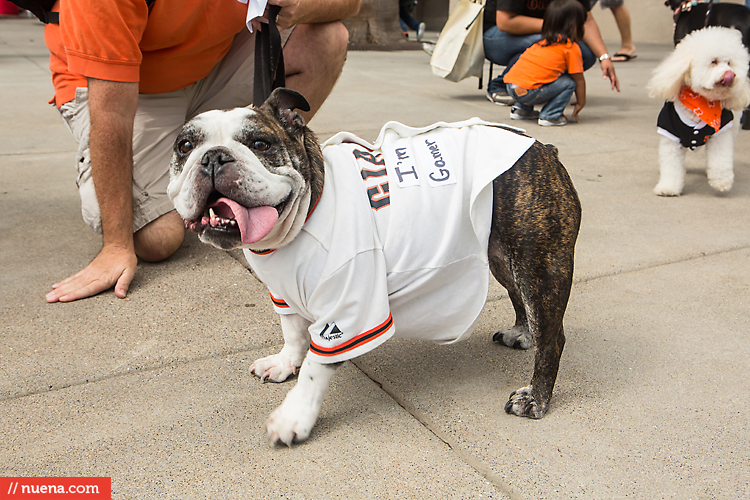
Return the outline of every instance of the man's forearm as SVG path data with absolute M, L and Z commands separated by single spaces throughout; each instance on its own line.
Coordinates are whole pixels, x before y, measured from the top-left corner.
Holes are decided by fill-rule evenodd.
M 496 24 L 499 30 L 514 35 L 525 35 L 541 33 L 543 19 L 520 15 L 507 11 L 498 10 L 496 13 Z
M 108 245 L 112 244 L 132 249 L 133 245 L 132 226 L 132 142 L 133 124 L 138 98 L 138 84 L 89 79 L 89 110 L 91 119 L 90 144 L 92 174 L 102 220 L 103 244 Z

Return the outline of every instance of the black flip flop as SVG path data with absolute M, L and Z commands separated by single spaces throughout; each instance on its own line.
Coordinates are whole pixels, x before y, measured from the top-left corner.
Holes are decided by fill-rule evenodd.
M 617 52 L 619 53 L 615 53 L 612 57 L 612 61 L 615 62 L 627 62 L 637 57 L 637 54 L 631 54 L 633 55 Z M 617 60 L 614 58 L 624 58 L 621 60 Z

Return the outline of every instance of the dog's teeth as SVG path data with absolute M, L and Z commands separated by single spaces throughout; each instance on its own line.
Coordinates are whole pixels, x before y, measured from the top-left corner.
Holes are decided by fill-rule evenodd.
M 216 215 L 213 209 L 214 208 L 209 208 L 209 214 L 211 219 L 217 218 L 216 217 Z

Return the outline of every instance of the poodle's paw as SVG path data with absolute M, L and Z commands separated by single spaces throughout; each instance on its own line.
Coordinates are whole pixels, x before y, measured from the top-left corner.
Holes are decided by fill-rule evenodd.
M 277 354 L 256 360 L 250 368 L 251 373 L 259 377 L 262 382 L 268 381 L 277 382 L 283 382 L 292 375 L 296 374 L 299 368 L 300 364 L 295 362 L 288 356 L 282 352 Z
M 495 333 L 492 338 L 493 341 L 501 343 L 512 348 L 526 350 L 530 348 L 533 343 L 531 334 L 525 326 L 520 326 L 516 325 L 508 329 L 502 330 Z
M 547 404 L 542 404 L 534 399 L 531 386 L 527 386 L 513 392 L 510 397 L 504 408 L 506 413 L 518 416 L 528 417 L 534 419 L 539 419 L 543 417 L 547 409 Z
M 318 413 L 311 407 L 288 400 L 285 400 L 283 404 L 273 411 L 267 420 L 266 425 L 266 430 L 268 438 L 273 444 L 283 443 L 290 447 L 295 442 L 302 442 L 308 438 L 317 419 Z
M 660 181 L 655 187 L 653 191 L 656 195 L 660 196 L 669 197 L 673 197 L 680 196 L 682 192 L 682 187 L 678 186 L 665 182 Z
M 720 192 L 725 192 L 729 191 L 732 187 L 734 179 L 734 175 L 730 171 L 729 175 L 725 174 L 721 175 L 709 175 L 708 180 L 709 185 L 714 189 Z

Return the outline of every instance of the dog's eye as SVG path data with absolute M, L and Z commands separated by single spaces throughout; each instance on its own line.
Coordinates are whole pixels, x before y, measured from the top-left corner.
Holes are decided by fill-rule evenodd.
M 185 154 L 189 154 L 194 148 L 193 143 L 188 140 L 182 140 L 178 145 L 178 149 L 180 153 Z
M 268 150 L 270 146 L 268 142 L 261 140 L 256 140 L 251 143 L 251 148 L 258 151 L 262 152 Z
M 719 59 L 714 59 L 711 61 L 711 65 L 717 65 L 719 61 L 717 60 Z

